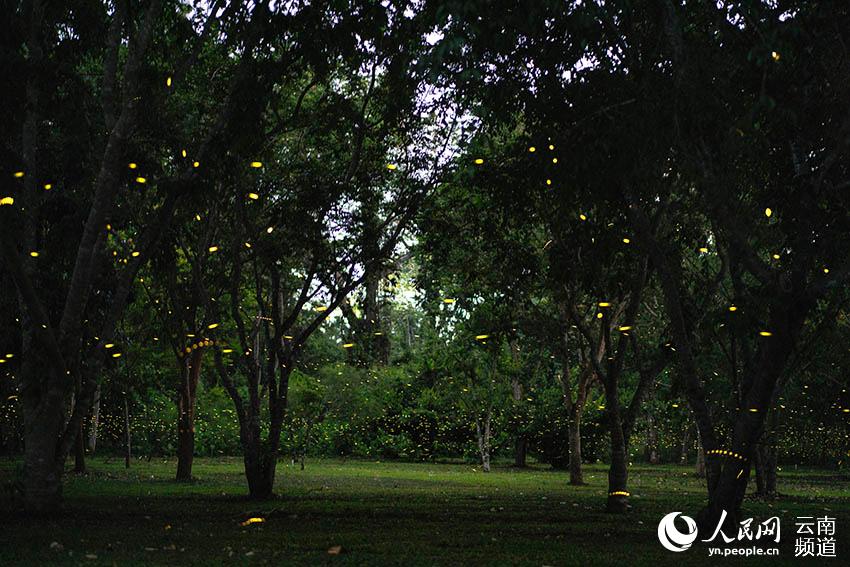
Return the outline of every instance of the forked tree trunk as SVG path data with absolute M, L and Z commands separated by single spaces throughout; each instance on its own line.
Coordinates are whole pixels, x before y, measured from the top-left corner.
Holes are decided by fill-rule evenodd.
M 176 477 L 176 481 L 190 481 L 192 477 L 192 469 L 194 453 L 194 426 L 196 409 L 197 388 L 200 375 L 203 352 L 203 348 L 197 348 L 187 357 L 181 361 L 181 384 L 178 390 L 177 404 L 178 408 L 178 435 L 177 456 L 178 460 Z

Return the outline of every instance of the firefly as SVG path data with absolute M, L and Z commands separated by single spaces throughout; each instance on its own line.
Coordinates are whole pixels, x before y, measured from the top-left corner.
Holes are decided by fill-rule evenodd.
M 482 158 L 478 158 L 474 160 L 474 162 L 476 165 L 480 165 L 484 163 L 484 161 Z
M 254 161 L 250 163 L 250 167 L 255 168 L 262 168 L 263 165 L 262 162 L 256 161 Z

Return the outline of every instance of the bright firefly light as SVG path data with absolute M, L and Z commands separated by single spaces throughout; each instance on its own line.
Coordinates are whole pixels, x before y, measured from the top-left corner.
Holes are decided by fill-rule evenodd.
M 771 208 L 766 208 L 764 212 L 765 216 L 769 218 L 770 217 L 771 217 L 773 212 Z
M 181 152 L 182 157 L 185 158 L 187 157 L 187 151 L 184 149 L 182 149 Z
M 249 199 L 253 200 L 257 200 L 259 197 L 260 196 L 256 193 L 254 193 L 252 192 L 247 195 Z
M 143 177 L 137 177 L 136 180 L 137 183 L 141 184 L 145 184 L 147 180 Z
M 329 308 L 326 306 L 319 306 L 315 308 L 316 313 L 317 312 L 323 312 L 327 310 Z
M 552 158 L 552 162 L 553 164 L 557 164 L 558 163 L 558 159 L 556 158 Z
M 131 169 L 135 169 L 137 168 L 137 164 L 133 162 L 130 162 L 128 165 L 129 168 Z
M 550 185 L 552 184 L 552 180 L 551 179 L 547 179 L 546 181 L 546 185 Z
M 17 171 L 13 173 L 13 176 L 16 178 L 21 178 L 24 176 L 24 172 L 22 171 Z
M 599 319 L 603 318 L 603 313 L 599 312 L 600 313 L 597 313 L 596 317 Z
M 52 189 L 52 185 L 51 183 L 47 183 L 44 185 L 44 189 L 49 191 L 50 190 Z
M 630 239 L 628 238 L 623 238 L 623 243 L 628 244 L 630 243 Z
M 274 231 L 274 227 L 270 226 L 266 229 L 266 231 L 269 235 L 270 234 Z
M 10 196 L 6 197 L 0 198 L 0 206 L 6 206 L 6 205 L 10 206 L 14 204 L 14 198 Z
M 132 257 L 137 257 L 141 254 L 137 251 L 133 251 L 131 254 Z
M 584 214 L 580 214 L 579 217 L 581 221 L 585 221 L 587 220 L 587 216 Z
M 488 338 L 490 336 L 487 334 L 479 334 L 481 335 L 476 335 L 475 338 L 477 340 L 483 340 Z
M 699 247 L 699 252 L 702 253 L 707 253 L 709 252 L 708 248 L 704 247 L 700 248 Z
M 117 353 L 112 354 L 112 358 L 118 358 L 122 356 L 122 355 L 123 354 L 115 352 Z
M 774 51 L 772 51 L 771 54 L 772 59 L 775 61 L 779 61 L 780 59 L 780 55 L 778 52 Z
M 474 160 L 474 162 L 475 164 L 480 165 L 484 163 L 484 161 L 482 158 L 478 158 Z
M 599 302 L 598 305 L 600 307 L 610 307 L 612 303 L 608 302 Z
M 455 303 L 456 300 L 451 298 L 445 298 L 442 303 L 451 304 Z
M 386 168 L 389 170 L 395 170 L 397 169 L 397 165 L 395 164 L 387 164 Z
M 39 252 L 35 251 L 31 251 L 30 254 L 31 257 L 36 258 L 39 256 Z
M 342 345 L 342 348 L 347 348 L 345 349 L 352 348 L 354 345 L 354 343 L 347 343 Z
M 528 151 L 532 153 L 536 151 L 536 148 L 534 146 L 530 146 L 528 149 Z
M 760 336 L 767 337 L 768 337 L 772 336 L 772 332 L 768 331 L 760 331 Z
M 216 246 L 210 246 L 208 250 L 210 253 L 214 253 L 218 251 L 220 247 Z
M 262 162 L 256 161 L 254 161 L 250 163 L 250 167 L 255 168 L 260 168 L 263 166 Z
M 193 167 L 196 168 L 198 168 L 200 164 L 198 161 L 194 161 L 193 163 Z
M 734 312 L 738 310 L 737 306 L 733 305 L 732 305 L 728 307 L 728 309 L 730 312 Z
M 621 326 L 617 329 L 620 331 L 628 331 L 632 329 L 632 327 L 630 326 Z
M 168 76 L 166 80 L 166 85 L 167 87 L 171 87 L 172 83 L 172 77 L 170 76 Z

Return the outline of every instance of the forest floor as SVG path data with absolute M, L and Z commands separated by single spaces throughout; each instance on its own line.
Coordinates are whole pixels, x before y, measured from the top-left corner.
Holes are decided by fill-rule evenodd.
M 698 544 L 681 554 L 663 550 L 656 535 L 659 518 L 674 510 L 693 516 L 704 501 L 704 483 L 692 475 L 692 467 L 635 465 L 631 469 L 632 512 L 621 516 L 604 513 L 607 474 L 604 465 L 586 466 L 586 487 L 569 487 L 565 473 L 534 466 L 523 470 L 497 465 L 489 475 L 468 464 L 423 464 L 353 460 L 308 460 L 305 471 L 281 462 L 277 473 L 278 499 L 261 502 L 248 501 L 240 459 L 195 459 L 194 483 L 174 483 L 175 461 L 134 461 L 128 470 L 121 460 L 90 459 L 88 476 L 67 475 L 64 510 L 51 520 L 31 518 L 15 512 L 7 489 L 0 497 L 0 565 L 49 565 L 53 564 L 124 565 L 342 564 L 351 565 L 666 565 L 702 565 L 726 563 L 768 564 L 768 560 L 708 557 L 707 544 Z M 802 563 L 794 557 L 796 516 L 837 517 L 837 566 L 850 555 L 850 476 L 832 471 L 790 470 L 780 472 L 779 489 L 784 497 L 773 501 L 747 499 L 744 513 L 758 522 L 778 514 L 782 526 L 779 558 L 769 559 L 770 565 Z M 0 459 L 0 486 L 8 487 L 20 463 Z M 265 521 L 241 525 L 249 517 L 263 517 Z

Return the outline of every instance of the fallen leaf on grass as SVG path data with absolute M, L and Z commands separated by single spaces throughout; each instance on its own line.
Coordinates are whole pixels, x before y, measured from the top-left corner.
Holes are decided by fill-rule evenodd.
M 342 546 L 340 545 L 336 545 L 331 547 L 326 552 L 330 555 L 339 555 L 342 551 Z

